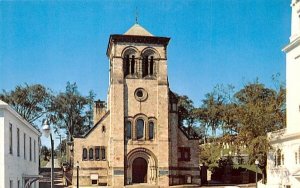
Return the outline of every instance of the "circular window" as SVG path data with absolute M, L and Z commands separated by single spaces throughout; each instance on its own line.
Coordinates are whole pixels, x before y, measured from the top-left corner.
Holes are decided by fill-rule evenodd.
M 147 98 L 147 93 L 143 88 L 139 88 L 135 90 L 135 95 L 134 93 L 136 100 L 137 100 L 141 102 L 146 100 Z
M 143 92 L 140 90 L 139 89 L 136 93 L 137 97 L 139 97 L 139 98 L 143 97 Z

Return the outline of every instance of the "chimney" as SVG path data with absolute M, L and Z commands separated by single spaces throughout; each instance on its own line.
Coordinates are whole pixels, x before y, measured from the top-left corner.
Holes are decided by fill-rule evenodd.
M 94 101 L 94 106 L 93 119 L 95 125 L 105 114 L 106 112 L 106 105 L 105 101 L 97 100 L 98 101 Z

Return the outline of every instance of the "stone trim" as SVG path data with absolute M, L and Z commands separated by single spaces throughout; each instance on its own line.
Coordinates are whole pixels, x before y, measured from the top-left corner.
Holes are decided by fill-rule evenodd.
M 200 168 L 196 167 L 178 167 L 170 166 L 169 169 L 172 170 L 176 170 L 191 171 L 200 171 Z
M 80 168 L 80 170 L 107 170 L 107 168 L 101 167 L 84 167 Z
M 199 175 L 193 175 L 188 174 L 184 175 L 169 175 L 170 178 L 180 178 L 184 177 L 188 175 L 192 177 L 194 179 L 201 179 L 201 176 Z
M 106 54 L 109 58 L 109 56 L 112 46 L 113 43 L 123 42 L 134 43 L 151 44 L 160 44 L 166 46 L 168 45 L 170 38 L 166 37 L 162 37 L 146 36 L 127 35 L 126 35 L 115 34 L 111 35 L 110 34 L 109 42 L 107 48 Z

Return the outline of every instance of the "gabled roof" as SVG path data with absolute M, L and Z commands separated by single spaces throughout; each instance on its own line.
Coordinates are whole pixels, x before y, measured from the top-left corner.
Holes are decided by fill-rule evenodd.
M 7 103 L 3 102 L 5 101 L 0 100 L 0 108 L 5 109 L 11 113 L 23 123 L 33 131 L 40 136 L 41 136 L 41 133 L 39 129 L 34 126 L 25 119 L 17 112 Z
M 140 25 L 136 23 L 136 24 L 133 25 L 128 31 L 123 34 L 125 35 L 131 35 L 146 36 L 153 36 L 152 34 Z
M 77 136 L 74 138 L 85 138 L 99 125 L 110 113 L 110 111 L 107 111 L 101 119 L 96 123 L 95 124 L 87 133 L 82 136 Z
M 1 100 L 0 101 L 0 105 L 2 105 L 5 106 L 3 105 L 8 106 L 8 104 Z

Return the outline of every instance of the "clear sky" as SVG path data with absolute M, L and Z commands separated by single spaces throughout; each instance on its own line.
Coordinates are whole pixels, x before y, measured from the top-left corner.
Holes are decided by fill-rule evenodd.
M 110 34 L 121 34 L 127 31 L 135 22 L 136 8 L 138 12 L 138 23 L 156 36 L 172 37 L 168 48 L 168 70 L 170 87 L 176 93 L 188 95 L 199 106 L 205 94 L 211 91 L 216 84 L 233 84 L 238 89 L 248 82 L 257 79 L 266 85 L 272 87 L 272 74 L 281 73 L 280 81 L 285 82 L 285 54 L 280 50 L 289 42 L 290 30 L 290 0 L 194 0 L 128 1 L 115 1 L 105 0 L 103 1 L 14 1 L 0 2 L 0 89 L 11 90 L 17 85 L 25 83 L 31 84 L 40 83 L 57 92 L 64 91 L 67 81 L 76 82 L 82 95 L 87 95 L 89 90 L 93 90 L 101 100 L 105 100 L 108 86 L 108 59 L 105 54 Z

